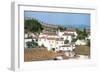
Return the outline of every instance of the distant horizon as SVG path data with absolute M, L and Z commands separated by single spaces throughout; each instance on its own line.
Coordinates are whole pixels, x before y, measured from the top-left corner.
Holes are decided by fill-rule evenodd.
M 30 11 L 25 11 L 24 14 L 24 18 L 28 17 L 37 19 L 42 22 L 45 23 L 57 25 L 66 26 L 70 26 L 68 25 L 73 26 L 79 26 L 80 27 L 81 26 L 90 27 L 90 14 L 84 13 L 69 13 L 65 12 L 67 13 L 59 12 L 44 12 Z

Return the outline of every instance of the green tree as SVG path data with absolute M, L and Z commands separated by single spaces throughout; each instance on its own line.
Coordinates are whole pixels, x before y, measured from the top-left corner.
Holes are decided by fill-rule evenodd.
M 74 38 L 75 38 L 75 34 L 72 34 L 71 37 Z
M 30 20 L 25 20 L 25 27 L 24 28 L 26 33 L 29 32 L 38 33 L 39 34 L 43 29 L 43 28 L 42 24 L 38 21 L 34 19 L 28 19 Z
M 32 46 L 33 48 L 38 46 L 38 43 L 33 40 L 32 41 Z
M 74 34 L 71 36 L 72 38 L 71 42 L 76 42 L 77 41 L 77 37 L 76 39 L 75 34 Z
M 38 43 L 33 40 L 31 41 L 26 42 L 27 47 L 30 48 L 34 48 L 38 46 Z
M 77 35 L 78 33 L 77 39 L 82 40 L 84 39 L 85 41 L 85 38 L 89 35 L 86 33 L 86 29 L 84 28 L 82 32 L 82 30 L 76 29 Z
M 66 39 L 64 42 L 64 44 L 68 44 L 69 42 L 70 41 Z
M 77 40 L 77 38 L 72 38 L 72 41 L 70 42 L 76 42 Z
M 53 51 L 55 51 L 55 48 L 52 48 Z
M 86 38 L 88 36 L 88 32 L 87 34 L 85 27 L 83 30 L 83 34 Z
M 32 48 L 32 44 L 29 40 L 27 43 L 26 41 L 27 48 Z

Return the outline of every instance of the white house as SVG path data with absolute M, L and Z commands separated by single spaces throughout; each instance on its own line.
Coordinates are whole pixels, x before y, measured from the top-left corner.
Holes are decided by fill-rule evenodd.
M 60 51 L 65 51 L 65 55 L 69 57 L 73 57 L 75 54 L 74 52 L 73 54 L 73 49 L 75 49 L 75 45 L 71 44 L 64 44 L 66 45 L 59 46 L 59 50 L 58 51 L 62 50 Z
M 56 41 L 56 38 L 50 37 L 39 37 L 38 42 L 39 47 L 40 46 L 44 45 L 43 46 L 47 47 L 48 50 L 52 50 L 50 49 L 55 48 L 56 43 L 55 39 Z
M 74 29 L 67 29 L 67 30 L 63 32 L 68 33 L 70 33 L 75 35 L 76 37 L 77 35 L 76 30 Z
M 42 46 L 43 45 L 49 49 L 47 50 L 53 49 L 51 48 L 56 48 L 56 40 L 58 37 L 59 36 L 55 33 L 53 32 L 44 32 L 46 33 L 42 33 L 39 35 L 38 42 L 39 46 Z
M 74 48 L 75 50 L 75 46 L 68 44 L 64 44 L 66 45 L 59 46 L 59 50 L 66 51 L 73 51 Z
M 48 50 L 51 50 L 52 48 L 55 48 L 56 51 L 61 50 L 62 48 L 65 48 L 63 50 L 66 50 L 66 49 L 68 50 L 67 48 L 70 48 L 69 50 L 73 50 L 71 48 L 73 48 L 71 44 L 71 47 L 68 47 L 68 45 L 66 45 L 67 46 L 67 48 L 66 47 L 64 47 L 65 44 L 64 44 L 64 42 L 66 39 L 69 40 L 69 43 L 71 43 L 72 40 L 72 35 L 73 35 L 73 33 L 61 32 L 59 31 L 55 33 L 54 32 L 45 32 L 45 33 L 42 33 L 39 35 L 39 38 L 38 38 L 38 45 L 41 46 L 43 45 L 48 48 Z M 61 48 L 60 46 L 62 46 Z M 60 49 L 59 49 L 60 48 Z
M 49 48 L 48 49 L 56 48 L 56 38 L 52 37 L 48 37 L 46 41 L 46 43 L 49 43 L 45 45 Z
M 39 38 L 38 42 L 39 46 L 42 46 L 43 45 L 49 49 L 47 50 L 51 50 L 53 48 L 58 49 L 59 46 L 64 45 L 64 41 L 63 38 L 59 38 L 51 37 L 42 37 L 40 38 Z
M 59 46 L 65 45 L 64 44 L 64 39 L 62 38 L 56 38 L 56 52 L 58 50 Z
M 56 32 L 44 32 L 39 34 L 40 34 L 38 38 L 36 37 L 36 35 L 33 34 L 33 33 L 30 33 L 31 34 L 32 39 L 25 39 L 25 44 L 27 41 L 31 41 L 33 40 L 39 43 L 38 44 L 39 46 L 43 46 L 46 47 L 48 50 L 51 50 L 52 48 L 55 48 L 56 51 L 63 50 L 63 51 L 68 51 L 69 50 L 69 51 L 72 51 L 74 47 L 73 46 L 72 44 L 71 45 L 70 44 L 68 45 L 68 44 L 64 44 L 64 42 L 66 39 L 69 40 L 69 43 L 71 43 L 72 40 L 72 36 L 73 34 L 76 34 L 76 31 L 73 31 L 74 30 L 60 31 L 60 30 Z M 25 35 L 26 38 L 28 35 Z M 37 40 L 38 40 L 38 41 Z M 26 44 L 25 45 L 26 45 Z
M 46 32 L 44 33 L 40 33 L 39 37 L 58 37 L 58 35 L 56 33 L 52 32 Z
M 62 31 L 58 30 L 57 33 L 58 36 L 61 37 L 63 37 L 61 36 L 65 33 Z
M 64 38 L 65 41 L 66 39 L 69 40 L 70 43 L 72 40 L 72 33 L 65 33 L 61 36 Z
M 44 37 L 39 37 L 38 40 L 38 45 L 40 46 L 45 45 L 46 41 L 46 37 L 42 36 Z

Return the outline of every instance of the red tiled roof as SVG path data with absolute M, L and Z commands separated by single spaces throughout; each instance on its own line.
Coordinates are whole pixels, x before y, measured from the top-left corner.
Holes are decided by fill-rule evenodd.
M 42 36 L 44 37 L 38 37 L 41 39 L 45 39 L 47 37 Z
M 63 38 L 59 38 L 49 37 L 46 39 L 51 40 L 61 41 L 65 41 L 64 40 Z
M 46 32 L 42 34 L 49 35 L 58 35 L 54 32 Z
M 56 38 L 50 37 L 46 38 L 49 40 L 56 40 Z
M 73 35 L 73 33 L 65 33 L 62 35 Z
M 62 38 L 56 38 L 56 41 L 64 41 L 64 39 Z
M 36 36 L 32 36 L 32 39 L 37 39 L 37 37 Z

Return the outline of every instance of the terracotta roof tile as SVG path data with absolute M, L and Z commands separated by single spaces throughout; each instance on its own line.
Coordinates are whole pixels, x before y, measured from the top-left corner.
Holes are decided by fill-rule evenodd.
M 56 38 L 56 41 L 64 41 L 64 39 L 62 38 Z
M 56 40 L 56 38 L 50 37 L 46 38 L 49 40 Z
M 58 35 L 54 32 L 47 32 L 45 33 L 42 34 L 49 35 Z
M 62 35 L 73 35 L 73 33 L 65 33 Z

